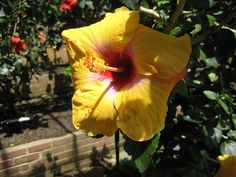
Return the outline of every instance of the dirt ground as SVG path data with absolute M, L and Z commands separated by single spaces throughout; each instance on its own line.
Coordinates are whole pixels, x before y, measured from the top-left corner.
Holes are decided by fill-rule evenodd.
M 67 95 L 54 98 L 45 98 L 38 101 L 34 103 L 24 103 L 23 106 L 18 107 L 18 112 L 23 116 L 31 117 L 33 119 L 27 122 L 3 124 L 0 128 L 0 149 L 13 146 L 30 142 L 36 140 L 53 137 L 61 136 L 68 133 L 72 132 L 76 130 L 73 125 L 71 119 L 71 95 Z

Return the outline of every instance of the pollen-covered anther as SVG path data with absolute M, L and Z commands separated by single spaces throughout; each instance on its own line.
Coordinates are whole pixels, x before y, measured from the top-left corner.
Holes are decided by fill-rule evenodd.
M 84 65 L 92 72 L 98 72 L 96 73 L 108 71 L 113 72 L 120 73 L 125 72 L 128 70 L 124 67 L 116 67 L 108 66 L 103 59 L 96 57 L 92 56 L 94 57 L 87 56 L 84 61 Z
M 84 61 L 84 65 L 92 72 L 101 72 L 105 71 L 105 61 L 99 58 L 92 56 L 93 57 L 87 56 Z

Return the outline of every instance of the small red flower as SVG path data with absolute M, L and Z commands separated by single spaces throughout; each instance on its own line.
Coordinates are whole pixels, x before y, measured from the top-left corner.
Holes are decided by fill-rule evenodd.
M 77 0 L 62 0 L 60 5 L 60 9 L 63 11 L 72 11 L 72 7 L 77 4 Z
M 25 40 L 22 40 L 18 37 L 13 37 L 12 36 L 11 41 L 12 48 L 14 48 L 17 54 L 21 54 L 19 53 L 23 51 L 26 49 L 26 45 L 24 41 Z

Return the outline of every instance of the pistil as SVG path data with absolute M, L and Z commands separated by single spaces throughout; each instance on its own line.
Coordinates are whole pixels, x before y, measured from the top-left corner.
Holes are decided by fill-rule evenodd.
M 122 73 L 127 71 L 128 70 L 124 67 L 114 67 L 108 66 L 104 66 L 104 70 L 118 73 Z

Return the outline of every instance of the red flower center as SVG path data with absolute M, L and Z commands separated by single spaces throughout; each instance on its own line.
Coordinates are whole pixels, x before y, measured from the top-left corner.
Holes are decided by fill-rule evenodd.
M 137 79 L 137 75 L 136 68 L 133 62 L 132 57 L 129 53 L 105 52 L 99 52 L 104 60 L 106 64 L 102 72 L 99 72 L 99 73 L 101 80 L 107 79 L 111 79 L 112 80 L 113 88 L 118 91 L 123 88 L 126 87 L 131 87 L 134 83 L 136 77 Z

